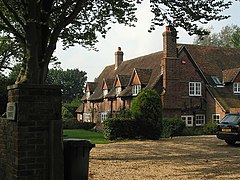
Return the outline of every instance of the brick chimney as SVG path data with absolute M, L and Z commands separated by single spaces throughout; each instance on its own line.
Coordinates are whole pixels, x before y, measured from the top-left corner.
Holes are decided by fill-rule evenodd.
M 117 53 L 116 51 L 115 54 L 115 71 L 123 61 L 123 54 L 125 54 L 121 51 L 121 47 L 118 47 Z
M 161 61 L 161 65 L 163 77 L 163 87 L 162 98 L 163 114 L 166 114 L 172 116 L 170 117 L 176 116 L 174 115 L 180 116 L 181 112 L 181 95 L 182 89 L 181 91 L 180 71 L 182 67 L 180 66 L 181 64 L 178 58 L 176 40 L 177 35 L 177 31 L 171 26 L 166 26 L 166 29 L 164 33 L 163 31 L 163 57 Z M 171 114 L 171 109 L 175 109 L 176 114 Z
M 174 27 L 170 26 L 166 26 L 165 32 L 163 32 L 163 56 L 166 57 L 177 57 L 177 53 L 176 40 L 177 33 Z

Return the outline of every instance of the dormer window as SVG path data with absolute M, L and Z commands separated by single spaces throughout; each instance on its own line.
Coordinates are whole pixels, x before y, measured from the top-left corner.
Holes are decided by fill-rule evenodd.
M 211 76 L 211 77 L 213 81 L 217 87 L 224 87 L 224 85 L 219 79 L 217 76 Z
M 108 94 L 108 90 L 103 90 L 103 95 L 104 97 Z
M 140 92 L 141 92 L 141 85 L 133 85 L 132 88 L 132 95 L 135 96 Z
M 240 92 L 240 82 L 235 83 L 237 82 L 233 83 L 233 91 L 235 94 L 239 94 Z
M 86 98 L 87 100 L 90 96 L 90 92 L 86 92 Z
M 121 92 L 122 88 L 120 87 L 116 87 L 116 96 L 118 96 Z

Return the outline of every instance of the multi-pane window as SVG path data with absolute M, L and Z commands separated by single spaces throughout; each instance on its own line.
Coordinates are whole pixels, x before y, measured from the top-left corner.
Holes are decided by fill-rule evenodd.
M 101 112 L 101 122 L 102 122 L 106 119 L 108 118 L 108 113 L 106 112 Z
M 85 113 L 85 122 L 90 122 L 90 119 L 91 113 Z
M 212 114 L 212 122 L 213 122 L 217 124 L 220 122 L 220 114 Z
M 181 116 L 181 118 L 185 123 L 187 127 L 192 127 L 193 125 L 193 116 Z
M 104 97 L 108 94 L 108 90 L 103 90 L 103 95 Z
M 132 95 L 135 96 L 140 92 L 141 92 L 141 85 L 133 85 L 132 90 Z
M 189 96 L 201 96 L 201 82 L 189 82 Z
M 240 93 L 240 83 L 233 83 L 233 92 L 236 93 Z
M 196 126 L 201 126 L 205 125 L 205 115 L 203 114 L 198 114 L 195 116 L 196 120 Z
M 122 88 L 121 90 L 121 87 L 117 87 L 116 90 L 116 95 L 118 96 L 121 92 Z

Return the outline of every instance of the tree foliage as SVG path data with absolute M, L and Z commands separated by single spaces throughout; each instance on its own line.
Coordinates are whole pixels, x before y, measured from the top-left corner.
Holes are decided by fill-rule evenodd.
M 51 84 L 62 85 L 63 91 L 63 99 L 62 97 L 63 102 L 70 102 L 77 99 L 80 99 L 83 95 L 84 86 L 87 79 L 86 74 L 86 72 L 82 71 L 81 71 L 78 69 L 68 69 L 65 71 L 62 69 L 50 69 L 47 79 L 46 83 Z
M 12 70 L 12 69 L 15 64 L 15 63 L 19 62 L 22 57 L 23 53 L 22 51 L 21 53 L 21 49 L 17 43 L 10 36 L 6 35 L 2 35 L 1 37 L 0 35 L 0 73 L 3 73 L 5 69 L 6 70 Z
M 56 44 L 58 40 L 62 41 L 65 48 L 78 44 L 92 49 L 97 41 L 97 37 L 100 33 L 104 37 L 111 26 L 110 23 L 118 23 L 133 26 L 137 19 L 135 15 L 137 4 L 144 0 L 120 0 L 116 1 L 108 0 L 16 0 L 0 0 L 0 27 L 1 31 L 8 34 L 15 39 L 17 46 L 18 44 L 22 53 L 23 51 L 22 63 L 22 67 L 16 83 L 29 83 L 42 84 L 46 79 L 48 71 L 48 67 L 53 53 L 56 48 Z M 182 27 L 190 33 L 204 34 L 206 31 L 199 29 L 196 22 L 205 23 L 211 20 L 220 20 L 225 19 L 229 16 L 221 16 L 221 12 L 232 4 L 232 1 L 214 0 L 210 0 L 206 1 L 202 0 L 184 0 L 180 1 L 172 0 L 150 0 L 151 6 L 151 10 L 154 16 L 150 30 L 154 30 L 155 26 L 167 23 L 176 27 Z
M 137 134 L 141 137 L 145 138 L 156 139 L 160 137 L 161 136 L 162 126 L 162 107 L 161 98 L 159 94 L 154 90 L 150 89 L 146 89 L 139 93 L 138 96 L 133 100 L 132 104 L 131 111 L 133 117 L 136 121 L 138 132 Z
M 211 33 L 212 28 L 209 30 L 211 34 L 203 36 L 202 37 L 198 36 L 194 39 L 194 44 L 203 45 L 209 46 L 210 45 L 221 47 L 229 47 L 234 48 L 232 47 L 239 48 L 240 46 L 240 27 L 239 27 L 236 25 L 230 25 L 223 27 L 219 33 Z

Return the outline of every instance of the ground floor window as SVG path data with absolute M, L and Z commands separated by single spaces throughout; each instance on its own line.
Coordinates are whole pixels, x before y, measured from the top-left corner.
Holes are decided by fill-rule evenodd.
M 217 124 L 220 122 L 220 114 L 212 114 L 212 122 L 213 122 Z
M 85 112 L 85 122 L 90 122 L 91 121 L 90 116 L 91 118 L 91 113 L 87 112 L 86 114 Z
M 187 128 L 188 127 L 192 127 L 193 125 L 193 116 L 191 115 L 187 115 L 189 116 L 181 116 L 181 118 L 185 123 Z
M 197 114 L 196 117 L 196 126 L 201 126 L 205 125 L 205 115 L 203 114 Z
M 108 118 L 108 113 L 106 112 L 101 112 L 101 123 L 106 119 Z

